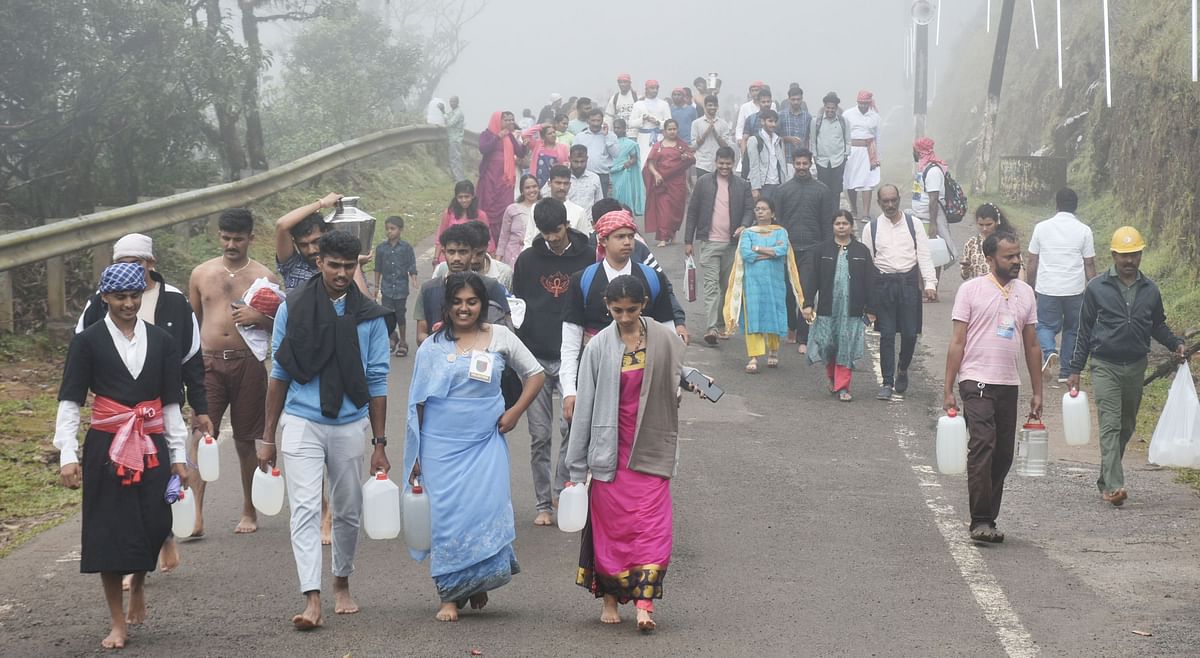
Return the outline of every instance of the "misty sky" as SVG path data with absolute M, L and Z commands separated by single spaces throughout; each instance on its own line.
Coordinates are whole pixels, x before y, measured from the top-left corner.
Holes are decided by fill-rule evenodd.
M 695 0 L 684 2 L 650 2 L 646 0 L 612 0 L 602 3 L 490 0 L 481 14 L 466 28 L 465 37 L 471 44 L 437 89 L 437 96 L 460 95 L 470 129 L 481 130 L 493 110 L 530 108 L 536 113 L 548 100 L 549 93 L 591 96 L 615 93 L 615 75 L 629 72 L 640 95 L 643 81 L 651 77 L 660 81 L 664 98 L 673 87 L 689 85 L 695 76 L 717 71 L 724 82 L 723 95 L 735 90 L 740 100 L 751 80 L 762 79 L 779 95 L 793 82 L 799 82 L 812 109 L 827 91 L 837 90 L 847 108 L 860 87 L 875 91 L 881 113 L 900 104 L 911 113 L 912 83 L 905 80 L 904 51 L 910 0 L 836 0 L 765 3 Z M 986 0 L 960 0 L 944 5 L 942 32 L 944 45 L 965 20 L 981 20 Z M 577 8 L 595 6 L 597 17 L 591 18 Z M 946 45 L 932 56 L 935 61 L 948 52 Z M 757 11 L 760 18 L 746 18 Z

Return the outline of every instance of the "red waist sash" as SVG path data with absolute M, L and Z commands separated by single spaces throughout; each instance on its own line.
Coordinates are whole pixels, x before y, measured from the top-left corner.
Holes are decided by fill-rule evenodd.
M 164 432 L 165 425 L 161 403 L 159 399 L 142 402 L 132 407 L 126 406 L 110 398 L 96 395 L 92 407 L 91 427 L 115 434 L 109 449 L 109 458 L 116 468 L 116 474 L 126 486 L 140 482 L 143 470 L 158 467 L 157 450 L 149 434 Z

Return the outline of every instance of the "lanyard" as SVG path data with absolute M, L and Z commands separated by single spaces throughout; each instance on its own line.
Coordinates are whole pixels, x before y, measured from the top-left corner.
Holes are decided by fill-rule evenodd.
M 993 273 L 989 273 L 988 278 L 1000 291 L 1006 303 L 1009 299 L 1010 295 L 1010 291 L 1000 284 Z

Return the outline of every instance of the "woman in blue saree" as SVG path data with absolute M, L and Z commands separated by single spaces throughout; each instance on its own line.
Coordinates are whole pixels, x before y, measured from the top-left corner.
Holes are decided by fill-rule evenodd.
M 645 215 L 646 192 L 641 172 L 640 153 L 637 141 L 626 136 L 626 122 L 622 119 L 615 119 L 613 126 L 613 130 L 618 139 L 618 152 L 610 169 L 611 196 L 630 209 L 635 216 Z
M 484 322 L 488 295 L 481 277 L 470 272 L 447 276 L 442 324 L 418 349 L 409 396 L 405 452 L 405 472 L 409 474 L 407 488 L 419 477 L 430 502 L 432 541 L 431 551 L 409 551 L 418 562 L 429 556 L 431 571 L 441 602 L 436 619 L 456 622 L 459 610 L 469 602 L 473 609 L 482 609 L 488 600 L 487 592 L 508 583 L 519 570 L 512 546 L 516 533 L 510 495 L 508 450 L 504 433 L 511 431 L 541 389 L 545 377 L 537 360 L 508 328 Z M 523 379 L 523 392 L 517 402 L 507 411 L 499 382 L 506 365 L 512 366 Z

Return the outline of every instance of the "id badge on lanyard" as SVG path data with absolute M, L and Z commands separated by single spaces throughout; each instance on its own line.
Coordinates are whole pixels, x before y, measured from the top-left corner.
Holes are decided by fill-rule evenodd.
M 1011 339 L 1015 337 L 1015 319 L 1007 310 L 998 316 L 996 331 L 996 335 L 1002 338 Z
M 486 383 L 491 381 L 493 369 L 493 358 L 488 352 L 481 350 L 472 350 L 470 354 L 469 377 L 474 380 Z

